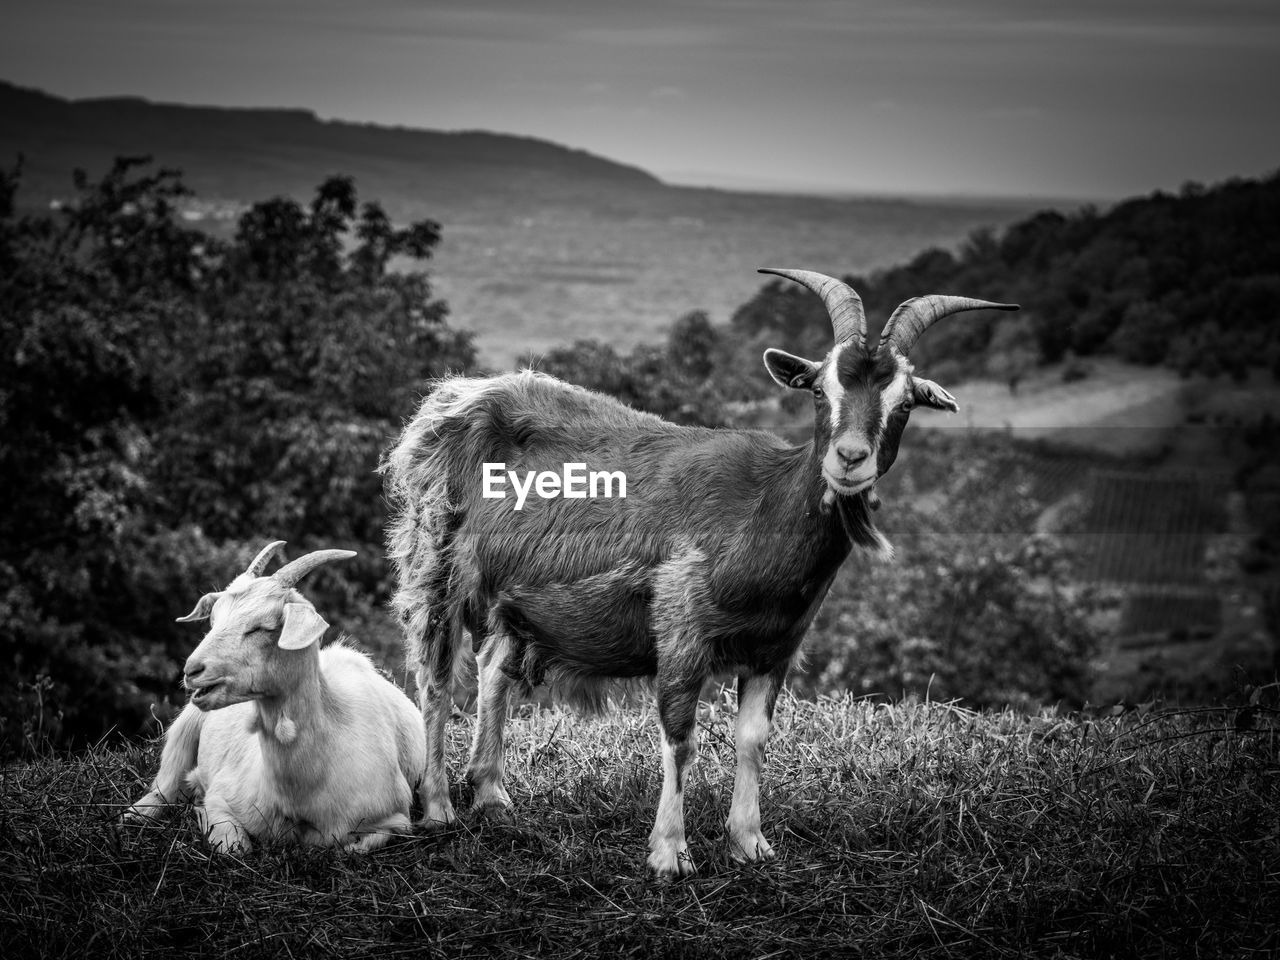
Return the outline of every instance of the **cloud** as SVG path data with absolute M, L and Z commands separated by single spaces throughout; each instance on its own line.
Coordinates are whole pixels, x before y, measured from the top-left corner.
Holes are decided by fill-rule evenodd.
M 688 24 L 670 26 L 648 26 L 592 27 L 574 30 L 569 37 L 576 42 L 609 46 L 669 48 L 680 47 L 703 47 L 716 44 L 724 38 L 724 32 L 714 28 Z
M 981 111 L 979 115 L 982 119 L 1023 121 L 1039 119 L 1045 113 L 1041 108 L 1033 106 L 996 106 Z
M 650 97 L 657 99 L 680 100 L 687 99 L 687 93 L 682 88 L 674 86 L 662 86 L 650 90 Z

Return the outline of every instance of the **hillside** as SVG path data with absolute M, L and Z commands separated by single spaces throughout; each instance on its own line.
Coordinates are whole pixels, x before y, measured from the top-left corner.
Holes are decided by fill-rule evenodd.
M 1209 677 L 1253 663 L 1265 676 L 1274 670 L 1277 595 L 1268 527 L 1275 524 L 1275 487 L 1259 470 L 1276 459 L 1259 426 L 1280 422 L 1280 384 L 1268 371 L 1254 367 L 1240 380 L 1181 374 L 1166 367 L 1135 366 L 1108 356 L 1042 367 L 1021 380 L 1015 393 L 997 379 L 975 379 L 952 386 L 962 408 L 955 416 L 925 410 L 913 417 L 913 428 L 951 436 L 957 444 L 980 433 L 995 433 L 1028 451 L 1034 488 L 1049 506 L 1034 527 L 1067 535 L 1078 551 L 1086 580 L 1118 586 L 1121 602 L 1115 635 L 1121 649 L 1110 649 L 1092 696 L 1131 695 L 1158 676 L 1165 691 L 1207 684 Z
M 1133 198 L 1102 211 L 1087 206 L 1069 215 L 1046 210 L 999 231 L 983 230 L 970 235 L 958 251 L 930 248 L 888 269 L 863 273 L 847 269 L 875 325 L 902 301 L 925 292 L 949 292 L 1023 305 L 1020 315 L 977 313 L 936 328 L 913 349 L 912 358 L 943 380 L 986 374 L 1006 381 L 1012 387 L 1035 366 L 1073 356 L 1114 355 L 1134 363 L 1172 367 L 1183 374 L 1246 376 L 1248 367 L 1261 365 L 1280 375 L 1280 173 L 1257 179 L 1234 178 L 1215 185 L 1186 184 L 1177 195 L 1163 192 Z M 738 334 L 753 335 L 765 329 L 787 334 L 811 350 L 826 326 L 821 304 L 793 285 L 778 283 L 764 289 L 733 318 Z
M 79 166 L 95 178 L 106 171 L 117 154 L 150 154 L 162 166 L 179 168 L 198 199 L 186 212 L 210 232 L 224 232 L 249 204 L 277 194 L 308 201 L 316 185 L 333 172 L 355 176 L 363 199 L 376 200 L 399 222 L 429 217 L 444 226 L 432 273 L 458 327 L 475 331 L 483 360 L 498 367 L 584 336 L 605 336 L 626 347 L 656 339 L 679 315 L 700 308 L 721 321 L 760 287 L 757 266 L 794 263 L 832 272 L 888 267 L 926 246 L 955 244 L 976 227 L 1005 224 L 1045 205 L 1028 201 L 851 199 L 762 194 L 668 186 L 642 170 L 545 141 L 485 132 L 450 133 L 321 120 L 306 110 L 227 109 L 151 103 L 135 97 L 71 101 L 0 82 L 0 164 L 9 167 L 20 152 L 25 158 L 19 203 L 29 208 L 74 195 L 71 172 Z
M 591 194 L 612 189 L 643 191 L 661 188 L 657 179 L 641 170 L 538 139 L 478 131 L 446 132 L 321 120 L 313 112 L 297 109 L 238 109 L 158 103 L 135 97 L 70 100 L 0 82 L 0 113 L 6 120 L 0 131 L 0 157 L 24 153 L 24 195 L 32 202 L 68 196 L 72 169 L 104 170 L 116 155 L 151 154 L 164 165 L 183 169 L 186 182 L 203 198 L 241 201 L 276 194 L 306 197 L 325 173 L 357 173 L 368 196 L 378 196 L 400 218 L 433 215 L 460 205 L 498 212 L 532 190 L 548 201 L 564 200 L 570 192 Z

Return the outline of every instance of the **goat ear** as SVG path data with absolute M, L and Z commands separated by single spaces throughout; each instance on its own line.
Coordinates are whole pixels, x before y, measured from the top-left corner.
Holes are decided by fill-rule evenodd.
M 318 641 L 330 625 L 315 611 L 311 605 L 306 603 L 291 602 L 284 605 L 284 620 L 278 647 L 287 650 L 298 650 L 303 649 Z
M 176 618 L 176 622 L 191 622 L 206 619 L 210 616 L 210 612 L 217 600 L 221 596 L 220 592 L 204 594 L 191 612 L 184 616 Z
M 805 359 L 774 348 L 768 348 L 763 355 L 763 361 L 771 377 L 781 386 L 799 389 L 809 389 L 816 378 L 819 369 L 819 365 Z
M 954 396 L 937 384 L 931 381 L 920 379 L 914 379 L 914 399 L 916 404 L 940 410 L 958 412 L 958 404 Z

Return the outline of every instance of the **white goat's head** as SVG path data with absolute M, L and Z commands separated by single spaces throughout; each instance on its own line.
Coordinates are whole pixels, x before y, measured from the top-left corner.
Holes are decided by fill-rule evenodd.
M 291 660 L 317 643 L 329 625 L 293 586 L 305 576 L 327 562 L 356 556 L 352 550 L 323 550 L 309 553 L 283 566 L 272 576 L 261 575 L 271 558 L 285 542 L 279 540 L 266 546 L 243 573 L 234 579 L 225 590 L 204 595 L 189 614 L 177 619 L 181 622 L 211 619 L 210 630 L 185 662 L 184 684 L 192 693 L 191 701 L 202 710 L 218 709 L 234 703 L 281 695 L 289 680 Z
M 869 489 L 892 465 L 912 407 L 917 404 L 952 411 L 958 410 L 955 398 L 936 383 L 915 377 L 906 355 L 924 331 L 941 318 L 957 312 L 979 309 L 1016 310 L 1018 306 L 959 297 L 931 295 L 906 301 L 893 312 L 874 351 L 869 346 L 863 305 L 857 293 L 841 281 L 812 271 L 764 268 L 759 272 L 775 274 L 799 282 L 822 298 L 834 327 L 836 344 L 823 360 L 815 362 L 773 348 L 765 351 L 763 360 L 772 378 L 782 386 L 812 391 L 815 403 L 815 444 L 823 450 L 822 474 L 829 488 L 837 494 L 853 494 Z

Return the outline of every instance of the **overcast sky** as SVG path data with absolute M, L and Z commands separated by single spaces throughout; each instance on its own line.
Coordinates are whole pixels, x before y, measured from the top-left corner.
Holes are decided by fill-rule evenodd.
M 71 97 L 129 94 L 199 104 L 307 107 L 325 117 L 445 129 L 488 129 L 543 137 L 643 167 L 668 180 L 829 190 L 1108 198 L 1271 171 L 1280 166 L 1280 8 L 1278 0 L 954 0 L 926 3 L 915 0 L 470 0 L 453 3 L 362 0 L 9 0 L 0 34 L 0 78 Z

